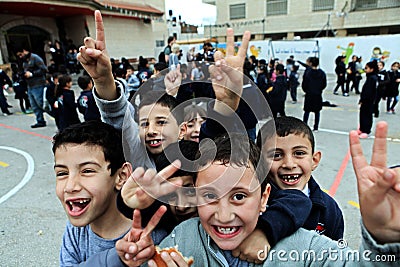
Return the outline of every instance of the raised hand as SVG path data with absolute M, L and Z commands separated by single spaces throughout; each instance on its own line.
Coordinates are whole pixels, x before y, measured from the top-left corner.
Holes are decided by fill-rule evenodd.
M 367 229 L 378 242 L 383 243 L 400 242 L 400 211 L 398 207 L 400 206 L 400 172 L 395 169 L 388 169 L 386 165 L 387 157 L 386 139 L 388 126 L 386 122 L 378 122 L 376 128 L 375 137 L 370 165 L 364 156 L 357 132 L 351 130 L 349 138 L 353 166 L 357 179 L 360 208 L 361 213 L 364 224 Z
M 77 58 L 88 73 L 92 78 L 94 82 L 96 90 L 100 97 L 107 100 L 113 100 L 117 98 L 117 93 L 112 72 L 111 62 L 106 47 L 105 35 L 103 22 L 101 14 L 99 10 L 96 10 L 94 14 L 96 27 L 96 40 L 90 37 L 86 37 L 84 40 L 84 45 L 79 48 L 79 52 Z
M 174 179 L 173 183 L 167 181 L 167 179 L 173 175 L 174 172 L 180 168 L 180 161 L 176 160 L 170 165 L 165 168 L 158 173 L 153 169 L 149 169 L 146 171 L 141 167 L 137 168 L 132 174 L 122 188 L 121 195 L 126 205 L 132 208 L 139 209 L 143 209 L 149 207 L 153 203 L 155 199 L 173 192 L 182 184 L 182 180 L 178 180 Z
M 135 266 L 139 266 L 143 263 L 150 259 L 155 254 L 155 249 L 153 241 L 150 234 L 155 228 L 166 211 L 167 210 L 165 206 L 161 206 L 152 217 L 151 219 L 145 228 L 142 228 L 140 211 L 137 209 L 134 211 L 133 216 L 132 228 L 124 237 L 116 242 L 116 249 L 118 254 L 120 258 L 124 263 L 126 265 L 131 267 Z
M 227 45 L 225 58 L 221 51 L 215 51 L 214 57 L 215 65 L 211 65 L 209 69 L 212 79 L 213 86 L 217 101 L 214 107 L 215 111 L 225 114 L 230 111 L 222 104 L 220 108 L 221 101 L 234 111 L 237 109 L 243 89 L 243 65 L 246 57 L 251 34 L 249 31 L 244 32 L 241 45 L 239 48 L 237 55 L 234 55 L 234 33 L 232 28 L 227 28 Z
M 166 75 L 164 79 L 164 82 L 166 89 L 167 94 L 174 96 L 176 95 L 178 91 L 182 81 L 182 74 L 180 71 L 180 64 L 178 64 L 176 68 L 172 70 L 169 71 Z
M 270 249 L 270 245 L 264 233 L 259 229 L 255 229 L 236 249 L 232 251 L 232 255 L 241 259 L 242 260 L 258 264 L 260 264 L 263 262 L 259 257 L 259 251 L 262 250 L 267 254 Z

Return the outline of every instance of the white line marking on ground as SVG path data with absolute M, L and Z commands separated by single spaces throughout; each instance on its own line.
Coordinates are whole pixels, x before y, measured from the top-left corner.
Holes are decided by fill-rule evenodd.
M 16 193 L 27 184 L 32 177 L 34 172 L 34 161 L 30 154 L 24 151 L 11 147 L 4 146 L 0 146 L 0 149 L 8 150 L 16 153 L 21 155 L 26 159 L 27 163 L 27 170 L 22 180 L 13 188 L 6 194 L 0 198 L 0 204 L 1 204 L 7 200 Z

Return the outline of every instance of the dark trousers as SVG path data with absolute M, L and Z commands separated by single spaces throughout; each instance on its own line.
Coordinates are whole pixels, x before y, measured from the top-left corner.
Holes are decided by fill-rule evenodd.
M 386 104 L 387 110 L 388 112 L 392 110 L 394 110 L 395 107 L 398 102 L 398 100 L 399 96 L 395 96 L 397 97 L 387 97 L 387 101 Z M 392 101 L 393 98 L 393 103 Z
M 6 114 L 10 113 L 8 109 L 8 105 L 7 100 L 4 94 L 3 90 L 4 89 L 0 87 L 0 107 L 2 112 Z
M 359 120 L 360 118 L 360 131 L 363 133 L 369 134 L 371 131 L 372 126 L 373 122 L 373 104 L 371 103 L 362 103 L 360 107 Z
M 319 128 L 320 115 L 320 111 L 316 112 L 313 113 L 315 114 L 313 130 L 318 130 Z M 303 122 L 307 124 L 308 122 L 310 111 L 305 111 L 303 117 Z
M 342 94 L 347 93 L 349 92 L 345 90 L 344 82 L 345 84 L 344 80 L 343 82 L 338 82 L 334 90 L 334 92 L 338 92 L 337 91 L 339 88 L 340 87 L 342 91 Z

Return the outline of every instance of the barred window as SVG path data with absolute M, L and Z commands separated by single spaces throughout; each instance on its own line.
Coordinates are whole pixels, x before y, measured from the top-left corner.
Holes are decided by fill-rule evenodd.
M 267 0 L 267 10 L 266 14 L 269 15 L 282 15 L 287 14 L 287 0 Z
M 400 1 L 398 0 L 352 0 L 352 7 L 356 10 L 368 10 L 372 9 L 383 8 L 400 7 Z
M 166 44 L 164 44 L 164 40 L 156 40 L 156 47 L 162 47 Z
M 334 8 L 334 0 L 313 0 L 313 11 L 331 10 L 335 9 Z
M 246 13 L 245 6 L 246 8 L 245 4 L 234 4 L 229 6 L 230 10 L 230 19 L 242 19 L 246 17 Z

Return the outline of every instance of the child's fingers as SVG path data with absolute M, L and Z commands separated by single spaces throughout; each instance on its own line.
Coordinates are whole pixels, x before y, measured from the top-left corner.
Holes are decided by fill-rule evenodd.
M 150 235 L 150 234 L 155 228 L 167 210 L 166 206 L 164 206 L 162 205 L 155 213 L 150 220 L 146 227 L 144 228 L 143 233 L 142 235 L 145 236 Z
M 132 226 L 132 230 L 137 229 L 141 230 L 142 226 L 141 221 L 141 214 L 139 209 L 135 209 L 133 213 Z M 132 240 L 129 241 L 138 241 L 134 239 Z
M 234 32 L 232 28 L 227 28 L 226 33 L 227 38 L 226 47 L 226 56 L 234 56 Z
M 349 137 L 350 149 L 352 159 L 353 167 L 357 175 L 358 172 L 363 168 L 367 166 L 368 166 L 368 162 L 364 156 L 362 148 L 357 131 L 352 131 L 349 133 Z
M 181 162 L 178 160 L 174 160 L 170 165 L 166 167 L 158 173 L 157 178 L 160 182 L 166 181 L 169 178 L 181 167 Z
M 386 148 L 387 139 L 386 141 L 388 127 L 387 123 L 383 121 L 377 123 L 376 127 L 374 144 L 373 145 L 373 151 L 371 161 L 371 166 L 377 167 L 380 168 L 386 168 L 387 152 L 387 146 Z
M 241 44 L 238 51 L 238 56 L 239 56 L 244 59 L 247 55 L 248 46 L 251 38 L 251 34 L 250 31 L 245 31 L 243 35 Z
M 96 42 L 93 38 L 89 37 L 85 37 L 84 40 L 84 44 L 85 48 L 97 49 L 96 48 Z
M 100 50 L 104 50 L 106 49 L 105 36 L 104 27 L 102 18 L 101 14 L 99 10 L 96 10 L 94 14 L 95 15 L 96 33 L 96 48 Z

